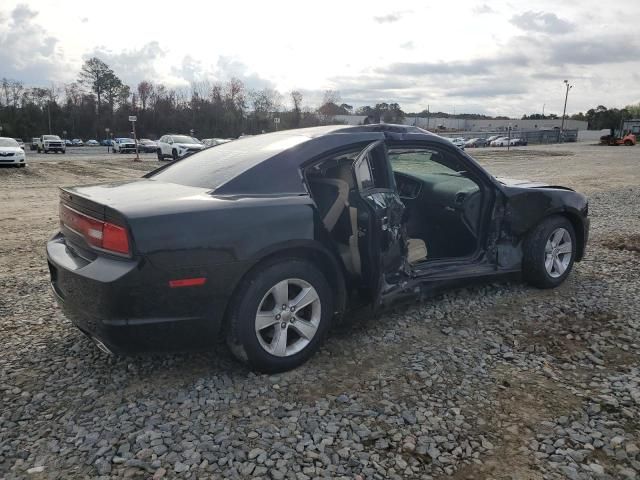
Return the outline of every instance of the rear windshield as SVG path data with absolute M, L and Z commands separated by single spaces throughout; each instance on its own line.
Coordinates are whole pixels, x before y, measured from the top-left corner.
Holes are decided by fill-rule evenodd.
M 174 163 L 149 178 L 161 181 L 202 188 L 214 189 L 222 185 L 265 160 L 310 139 L 306 136 L 287 134 L 268 134 L 243 138 L 211 148 L 207 149 Z

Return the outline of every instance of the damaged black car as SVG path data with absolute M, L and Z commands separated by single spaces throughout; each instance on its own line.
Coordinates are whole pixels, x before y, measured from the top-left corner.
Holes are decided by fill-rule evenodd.
M 377 308 L 401 297 L 426 295 L 471 282 L 520 277 L 539 288 L 555 288 L 567 278 L 575 261 L 583 259 L 589 231 L 588 204 L 585 196 L 563 187 L 497 179 L 451 142 L 416 127 L 384 124 L 349 127 L 344 125 L 284 131 L 240 139 L 168 164 L 138 180 L 60 189 L 60 231 L 46 245 L 53 292 L 67 317 L 105 351 L 120 352 L 174 348 L 208 348 L 224 338 L 236 357 L 257 371 L 276 372 L 293 368 L 305 362 L 318 348 L 333 322 L 340 321 L 351 309 L 365 304 Z

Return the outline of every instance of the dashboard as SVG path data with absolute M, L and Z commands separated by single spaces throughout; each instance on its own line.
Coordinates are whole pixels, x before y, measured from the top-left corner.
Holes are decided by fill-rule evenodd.
M 482 197 L 479 185 L 463 174 L 442 174 L 438 173 L 421 175 L 420 177 L 394 171 L 396 185 L 399 195 L 412 210 L 417 208 L 421 210 L 428 216 L 451 216 L 459 218 L 471 232 L 476 233 L 478 228 L 479 216 L 482 203 Z
M 420 194 L 422 187 L 422 182 L 401 174 L 394 173 L 396 184 L 397 189 L 400 197 L 406 199 L 416 199 Z

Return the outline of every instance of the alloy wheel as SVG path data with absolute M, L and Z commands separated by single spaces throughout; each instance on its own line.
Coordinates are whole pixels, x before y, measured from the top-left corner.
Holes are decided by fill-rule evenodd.
M 267 292 L 259 304 L 255 319 L 255 331 L 261 347 L 270 354 L 280 357 L 287 357 L 300 352 L 309 344 L 316 334 L 321 320 L 321 304 L 319 296 L 315 288 L 306 281 L 295 278 L 291 278 L 280 281 Z
M 545 247 L 545 268 L 548 274 L 553 278 L 557 278 L 563 275 L 569 266 L 572 258 L 573 250 L 572 242 L 570 233 L 564 227 L 559 227 L 552 232 L 547 241 Z

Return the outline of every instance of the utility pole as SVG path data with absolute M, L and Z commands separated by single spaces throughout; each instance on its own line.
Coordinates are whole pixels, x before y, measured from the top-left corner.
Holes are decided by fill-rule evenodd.
M 546 104 L 543 104 L 542 111 L 542 118 L 544 121 L 545 115 L 545 108 Z
M 427 108 L 427 121 L 426 128 L 428 131 L 429 127 L 430 113 L 430 105 L 428 105 Z
M 572 86 L 574 85 L 570 85 L 568 80 L 565 79 L 564 82 L 566 86 L 565 102 L 564 103 L 563 114 L 562 118 L 560 131 L 560 135 L 558 139 L 558 143 L 560 142 L 560 138 L 561 136 L 564 141 L 564 124 L 565 120 L 567 103 L 569 90 L 574 87 Z

